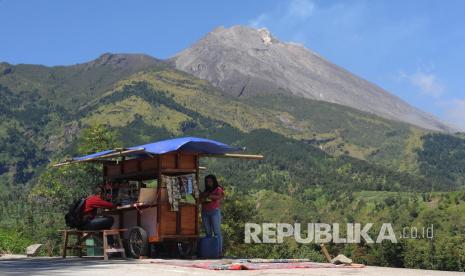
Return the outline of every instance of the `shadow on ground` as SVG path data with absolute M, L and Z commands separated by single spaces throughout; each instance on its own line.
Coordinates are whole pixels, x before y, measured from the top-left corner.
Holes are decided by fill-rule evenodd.
M 52 275 L 56 272 L 78 270 L 82 271 L 83 276 L 86 272 L 95 271 L 99 269 L 104 269 L 113 264 L 119 264 L 123 263 L 128 264 L 132 263 L 136 264 L 137 260 L 125 259 L 127 260 L 120 260 L 116 259 L 108 261 L 103 261 L 102 258 L 95 258 L 85 257 L 83 258 L 71 257 L 64 259 L 59 257 L 55 258 L 43 258 L 39 257 L 35 258 L 25 258 L 6 259 L 2 260 L 0 258 L 0 275 L 10 276 L 29 275 Z

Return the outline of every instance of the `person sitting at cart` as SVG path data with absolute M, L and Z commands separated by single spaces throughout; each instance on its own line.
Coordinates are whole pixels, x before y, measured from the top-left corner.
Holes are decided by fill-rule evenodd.
M 224 198 L 224 191 L 223 187 L 219 185 L 217 179 L 215 175 L 207 175 L 205 178 L 205 190 L 200 194 L 202 205 L 202 211 L 201 213 L 203 226 L 207 237 L 212 237 L 213 233 L 218 240 L 219 252 L 220 256 L 222 256 L 222 245 L 221 222 L 221 202 Z
M 114 222 L 114 218 L 110 216 L 97 216 L 97 209 L 102 208 L 111 209 L 115 207 L 113 203 L 103 200 L 102 197 L 104 193 L 102 187 L 96 187 L 95 194 L 90 196 L 86 198 L 84 205 L 84 224 L 79 228 L 82 230 L 102 230 L 111 229 Z

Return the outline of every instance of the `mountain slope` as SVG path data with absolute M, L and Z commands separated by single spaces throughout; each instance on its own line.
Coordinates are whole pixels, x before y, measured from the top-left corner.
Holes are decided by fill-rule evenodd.
M 144 82 L 161 91 L 168 91 L 176 102 L 207 117 L 222 121 L 245 132 L 249 132 L 256 129 L 268 129 L 294 139 L 302 140 L 310 144 L 320 147 L 332 155 L 348 155 L 361 159 L 369 159 L 397 169 L 400 165 L 398 161 L 403 159 L 405 144 L 414 133 L 427 133 L 422 130 L 403 123 L 388 120 L 359 111 L 355 109 L 339 105 L 295 97 L 279 96 L 271 97 L 259 96 L 245 100 L 239 98 L 225 96 L 206 82 L 176 70 L 165 69 L 163 70 L 150 70 L 140 72 L 117 84 L 117 90 L 124 85 L 139 82 Z M 412 152 L 414 148 L 407 151 Z
M 95 60 L 89 62 L 68 66 L 59 66 L 49 67 L 38 65 L 31 65 L 25 64 L 13 65 L 6 63 L 0 63 L 0 83 L 16 93 L 20 93 L 24 91 L 34 92 L 40 96 L 48 99 L 53 102 L 70 110 L 73 110 L 84 103 L 93 99 L 110 88 L 114 83 L 131 75 L 141 70 L 158 65 L 163 66 L 163 62 L 149 56 L 140 54 L 112 54 L 108 53 L 102 55 Z
M 57 67 L 46 67 L 30 65 L 7 66 L 10 70 L 0 78 L 0 93 L 2 100 L 0 107 L 0 182 L 10 186 L 31 181 L 51 159 L 68 154 L 72 154 L 76 136 L 80 129 L 90 124 L 101 123 L 119 130 L 127 142 L 142 143 L 173 136 L 192 135 L 205 136 L 211 132 L 232 128 L 235 132 L 227 132 L 237 139 L 252 132 L 265 129 L 299 143 L 322 150 L 333 157 L 352 157 L 386 167 L 390 170 L 407 172 L 418 176 L 427 175 L 426 168 L 436 168 L 435 177 L 443 190 L 462 186 L 463 173 L 454 169 L 454 174 L 446 180 L 448 169 L 434 165 L 435 155 L 446 155 L 453 150 L 449 147 L 443 146 L 446 151 L 440 152 L 435 148 L 452 140 L 440 138 L 427 145 L 432 148 L 420 161 L 418 152 L 423 150 L 424 138 L 429 132 L 405 123 L 389 120 L 345 106 L 281 94 L 263 94 L 250 97 L 236 97 L 225 94 L 205 81 L 186 73 L 172 68 L 165 63 L 154 59 L 154 66 L 145 65 L 137 68 L 114 68 L 114 63 L 101 63 L 102 57 L 85 65 L 92 65 L 89 73 L 75 66 Z M 90 81 L 81 81 L 83 74 L 100 73 L 99 88 L 88 94 Z M 58 71 L 62 72 L 64 81 L 54 83 L 44 76 L 52 75 Z M 39 68 L 41 73 L 29 78 L 24 68 Z M 449 162 L 453 162 L 461 155 L 451 154 Z M 59 91 L 65 96 L 59 97 L 49 91 Z M 131 74 L 129 73 L 143 67 L 148 67 Z M 264 135 L 259 139 L 266 140 L 268 135 Z M 463 139 L 458 138 L 456 143 L 460 144 Z M 125 55 L 126 59 L 133 60 L 131 56 Z M 231 139 L 226 135 L 220 139 Z M 65 89 L 73 86 L 73 90 Z
M 252 28 L 240 26 L 235 26 L 228 29 L 221 27 L 210 33 L 191 47 L 181 52 L 171 59 L 176 68 L 207 80 L 215 86 L 236 97 L 248 97 L 262 94 L 279 93 L 304 97 L 310 99 L 336 103 L 374 114 L 388 119 L 405 122 L 431 130 L 448 131 L 452 129 L 432 116 L 411 106 L 377 86 L 366 81 L 331 63 L 300 45 L 292 43 L 283 43 L 272 37 L 266 29 L 257 30 Z
M 160 139 L 180 135 L 199 136 L 216 139 L 235 145 L 246 146 L 249 152 L 259 152 L 265 154 L 267 160 L 262 163 L 243 163 L 244 167 L 236 162 L 223 161 L 216 163 L 211 163 L 213 170 L 228 178 L 237 180 L 236 187 L 243 189 L 250 188 L 247 178 L 254 179 L 254 173 L 265 178 L 255 184 L 253 189 L 264 188 L 275 189 L 284 193 L 288 191 L 298 194 L 309 186 L 324 185 L 329 189 L 337 190 L 344 186 L 351 189 L 386 190 L 428 190 L 431 185 L 427 179 L 407 173 L 400 173 L 390 169 L 346 156 L 331 157 L 323 151 L 303 141 L 292 139 L 265 129 L 240 129 L 224 121 L 212 117 L 203 109 L 186 104 L 183 93 L 175 89 L 161 90 L 166 82 L 180 82 L 184 85 L 193 86 L 197 80 L 174 71 L 169 72 L 170 79 L 160 80 L 158 74 L 166 74 L 165 70 L 160 72 L 145 72 L 144 82 L 140 77 L 126 81 L 114 90 L 95 101 L 82 115 L 81 122 L 96 120 L 101 123 L 107 123 L 125 134 L 121 137 L 127 145 L 145 143 L 154 139 L 151 135 L 155 134 Z M 267 179 L 273 175 L 282 173 L 292 175 L 293 181 L 279 182 L 279 179 Z M 160 120 L 161 116 L 159 111 L 166 111 L 171 121 Z M 238 168 L 243 172 L 241 176 L 233 176 Z M 120 112 L 111 116 L 116 107 Z M 126 135 L 135 131 L 139 133 L 136 135 Z M 205 102 L 212 102 L 216 99 L 209 99 Z M 113 117 L 120 120 L 106 120 Z M 190 93 L 199 93 L 193 89 Z M 205 93 L 204 98 L 211 97 Z M 446 189 L 451 187 L 436 187 Z M 133 106 L 134 101 L 139 105 Z M 247 116 L 253 116 L 250 112 Z

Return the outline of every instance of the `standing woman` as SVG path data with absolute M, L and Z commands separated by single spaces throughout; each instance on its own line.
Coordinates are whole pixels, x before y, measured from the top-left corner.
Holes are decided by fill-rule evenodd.
M 203 224 L 207 237 L 212 237 L 213 233 L 218 240 L 219 250 L 220 257 L 222 255 L 222 249 L 223 243 L 221 231 L 221 209 L 220 211 L 221 202 L 224 198 L 224 191 L 223 187 L 219 185 L 217 179 L 215 175 L 207 175 L 205 178 L 205 190 L 201 193 L 202 209 L 201 215 Z

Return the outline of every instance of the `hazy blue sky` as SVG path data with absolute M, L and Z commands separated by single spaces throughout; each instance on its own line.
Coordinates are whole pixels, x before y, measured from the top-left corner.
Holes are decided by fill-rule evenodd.
M 166 58 L 187 47 L 219 25 L 227 27 L 238 24 L 268 28 L 277 39 L 299 42 L 333 62 L 397 95 L 411 104 L 432 113 L 446 121 L 465 127 L 465 1 L 429 1 L 425 0 L 385 1 L 361 1 L 271 0 L 253 1 L 249 0 L 213 1 L 114 1 L 82 0 L 76 1 L 0 0 L 0 60 L 15 64 L 26 63 L 53 65 L 75 64 L 91 60 L 105 52 L 145 53 L 160 58 Z

